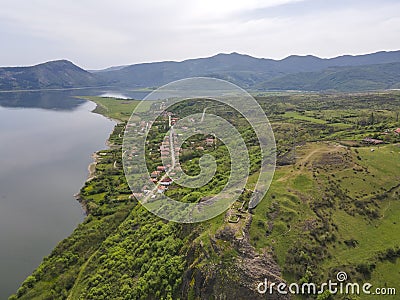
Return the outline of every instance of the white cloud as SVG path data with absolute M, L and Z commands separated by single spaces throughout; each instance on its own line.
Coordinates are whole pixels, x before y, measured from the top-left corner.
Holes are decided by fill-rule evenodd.
M 57 58 L 67 58 L 86 68 L 96 68 L 147 61 L 174 60 L 212 55 L 221 52 L 229 52 L 236 51 L 260 57 L 282 58 L 291 54 L 313 54 L 324 57 L 334 56 L 347 53 L 364 53 L 387 49 L 400 49 L 400 44 L 397 38 L 400 32 L 400 20 L 396 13 L 400 8 L 400 4 L 395 1 L 339 1 L 335 2 L 315 0 L 273 0 L 269 1 L 249 0 L 245 1 L 235 0 L 196 0 L 135 1 L 127 0 L 105 1 L 86 0 L 80 1 L 61 1 L 43 0 L 29 1 L 15 0 L 11 2 L 0 1 L 0 38 L 6 41 L 2 47 L 1 65 L 11 65 L 30 64 Z

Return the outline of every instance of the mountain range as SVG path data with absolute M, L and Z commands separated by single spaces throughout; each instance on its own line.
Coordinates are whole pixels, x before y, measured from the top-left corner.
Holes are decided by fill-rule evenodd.
M 258 58 L 237 53 L 221 54 L 206 58 L 191 59 L 180 62 L 170 61 L 111 67 L 103 70 L 89 71 L 83 69 L 66 60 L 52 61 L 29 67 L 8 67 L 0 68 L 0 90 L 14 90 L 68 88 L 109 86 L 131 88 L 157 87 L 172 81 L 189 77 L 202 76 L 224 79 L 234 83 L 246 89 L 257 90 L 347 91 L 359 91 L 383 89 L 395 89 L 400 88 L 400 51 L 382 52 L 354 56 L 346 55 L 328 59 L 319 58 L 311 55 L 303 56 L 293 55 L 281 60 Z

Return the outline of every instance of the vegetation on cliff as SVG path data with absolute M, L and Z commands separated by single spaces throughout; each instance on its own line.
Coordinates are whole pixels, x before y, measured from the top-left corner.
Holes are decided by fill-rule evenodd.
M 122 169 L 121 146 L 125 123 L 135 102 L 111 99 L 90 98 L 100 104 L 98 110 L 107 116 L 121 120 L 110 137 L 110 149 L 99 151 L 95 178 L 85 183 L 80 193 L 80 200 L 88 211 L 88 216 L 68 238 L 61 242 L 24 283 L 11 299 L 205 299 L 220 298 L 263 299 L 256 291 L 257 284 L 267 278 L 274 282 L 322 282 L 329 279 L 334 280 L 338 271 L 346 271 L 351 281 L 369 281 L 376 287 L 392 286 L 398 288 L 400 245 L 398 233 L 400 205 L 399 201 L 400 137 L 395 131 L 399 126 L 400 94 L 395 92 L 364 94 L 259 94 L 257 99 L 272 123 L 278 147 L 278 167 L 270 189 L 263 201 L 250 213 L 246 208 L 246 202 L 257 178 L 257 150 L 251 153 L 253 170 L 241 199 L 224 214 L 201 224 L 178 224 L 162 220 L 147 211 L 132 197 Z M 194 137 L 193 144 L 189 143 L 182 161 L 184 170 L 195 173 L 204 137 Z M 204 108 L 205 101 L 196 101 L 175 108 L 181 116 Z M 239 117 L 226 110 L 226 116 L 238 124 L 249 143 L 253 135 Z M 185 194 L 178 186 L 171 186 L 167 193 L 178 199 Z M 198 190 L 194 201 L 210 194 L 213 189 Z M 214 149 L 203 147 L 205 152 L 218 156 L 223 147 Z M 220 155 L 220 164 L 225 165 L 224 155 Z M 225 182 L 221 174 L 219 184 Z M 214 109 L 226 109 L 216 105 Z

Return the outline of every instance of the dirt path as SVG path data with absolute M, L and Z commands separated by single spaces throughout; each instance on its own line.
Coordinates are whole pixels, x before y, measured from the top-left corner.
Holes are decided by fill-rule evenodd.
M 328 152 L 329 151 L 329 147 L 328 149 L 320 147 L 315 149 L 310 152 L 305 156 L 300 159 L 295 165 L 296 166 L 294 167 L 299 166 L 299 169 L 294 170 L 294 171 L 289 173 L 282 177 L 277 180 L 277 182 L 280 182 L 288 180 L 290 177 L 294 177 L 301 174 L 306 166 L 306 163 L 310 162 L 311 157 L 318 153 Z

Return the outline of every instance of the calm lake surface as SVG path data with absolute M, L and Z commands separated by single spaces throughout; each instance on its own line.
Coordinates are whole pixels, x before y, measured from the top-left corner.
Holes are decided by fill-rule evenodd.
M 115 124 L 114 122 L 100 115 L 91 112 L 95 107 L 94 103 L 74 98 L 73 95 L 101 95 L 109 91 L 75 90 L 73 91 L 17 92 L 0 93 L 0 268 L 0 299 L 6 299 L 11 294 L 15 292 L 22 282 L 40 263 L 63 238 L 67 237 L 84 217 L 83 210 L 73 196 L 83 185 L 88 175 L 88 165 L 92 162 L 91 153 L 106 148 L 105 143 Z M 125 93 L 128 97 L 142 98 L 145 94 Z

